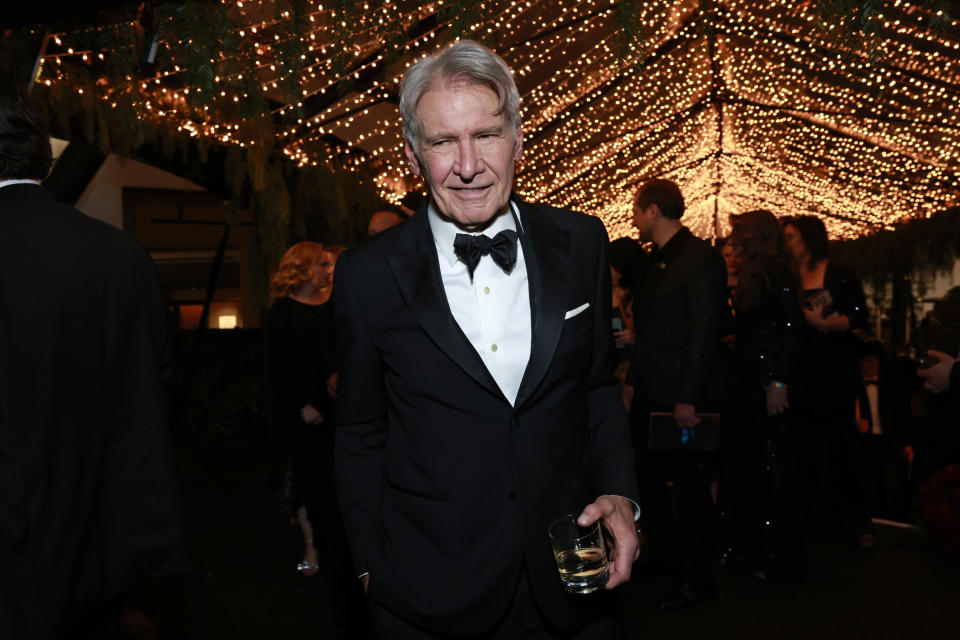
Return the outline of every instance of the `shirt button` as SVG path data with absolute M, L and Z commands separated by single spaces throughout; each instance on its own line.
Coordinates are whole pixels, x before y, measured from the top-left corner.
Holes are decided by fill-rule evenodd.
M 492 344 L 491 347 L 491 351 L 493 352 L 497 352 L 499 347 L 498 346 L 497 344 Z
M 488 294 L 490 293 L 490 289 L 489 286 L 484 286 L 483 288 L 483 292 L 484 294 Z

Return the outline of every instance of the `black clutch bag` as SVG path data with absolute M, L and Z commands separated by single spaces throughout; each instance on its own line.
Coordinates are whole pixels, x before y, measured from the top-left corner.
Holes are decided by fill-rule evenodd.
M 648 448 L 652 451 L 661 451 L 678 452 L 682 451 L 697 452 L 713 452 L 719 449 L 721 418 L 721 413 L 696 413 L 700 421 L 694 428 L 682 428 L 677 425 L 672 412 L 654 412 L 650 414 L 649 427 Z

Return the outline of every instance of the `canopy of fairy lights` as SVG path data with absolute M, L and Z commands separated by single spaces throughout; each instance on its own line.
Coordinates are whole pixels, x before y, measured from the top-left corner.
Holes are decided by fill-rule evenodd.
M 517 191 L 528 199 L 573 208 L 601 217 L 613 237 L 631 235 L 631 196 L 645 179 L 664 176 L 678 181 L 687 199 L 686 223 L 704 237 L 727 234 L 729 214 L 762 207 L 781 215 L 812 214 L 823 217 L 833 237 L 857 237 L 960 204 L 960 20 L 932 0 L 845 2 L 852 15 L 825 15 L 817 0 L 490 0 L 474 2 L 384 0 L 316 2 L 281 0 L 222 0 L 199 26 L 194 17 L 155 10 L 155 36 L 143 20 L 101 24 L 50 35 L 37 79 L 40 84 L 90 91 L 113 108 L 133 106 L 141 118 L 173 125 L 180 134 L 244 149 L 267 145 L 298 166 L 331 165 L 339 170 L 371 172 L 383 198 L 394 201 L 421 185 L 410 175 L 403 153 L 397 97 L 402 72 L 413 62 L 461 36 L 479 39 L 500 54 L 514 71 L 521 94 L 525 152 L 517 173 Z M 115 51 L 90 46 L 90 33 L 119 33 L 135 22 L 142 38 L 158 40 L 157 56 L 149 73 L 107 74 Z

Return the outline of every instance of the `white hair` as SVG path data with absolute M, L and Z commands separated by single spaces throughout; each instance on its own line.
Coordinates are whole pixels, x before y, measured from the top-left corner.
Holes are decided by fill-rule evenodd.
M 503 59 L 486 47 L 472 40 L 461 40 L 446 48 L 440 54 L 422 59 L 409 68 L 405 74 L 401 86 L 399 107 L 402 119 L 403 137 L 414 149 L 418 149 L 422 130 L 417 114 L 418 102 L 423 95 L 437 84 L 453 81 L 461 81 L 488 87 L 497 95 L 499 104 L 496 113 L 503 114 L 506 121 L 515 129 L 520 128 L 519 95 L 512 73 Z

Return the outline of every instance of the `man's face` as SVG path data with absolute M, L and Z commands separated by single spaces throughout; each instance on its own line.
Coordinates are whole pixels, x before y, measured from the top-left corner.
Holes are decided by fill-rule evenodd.
M 439 86 L 426 92 L 420 99 L 416 110 L 422 127 L 418 151 L 406 143 L 405 150 L 413 172 L 424 177 L 438 212 L 467 230 L 482 229 L 495 217 L 507 208 L 514 175 L 514 163 L 520 159 L 522 148 L 522 132 L 509 126 L 502 114 L 496 114 L 498 99 L 492 90 L 481 85 L 457 82 Z
M 878 378 L 880 369 L 880 362 L 878 356 L 874 355 L 867 355 L 859 359 L 859 366 L 864 379 L 875 380 Z
M 659 213 L 659 208 L 654 204 L 650 204 L 645 208 L 641 208 L 635 201 L 633 212 L 633 223 L 639 233 L 640 240 L 645 242 L 652 240 L 653 229 L 654 223 Z

